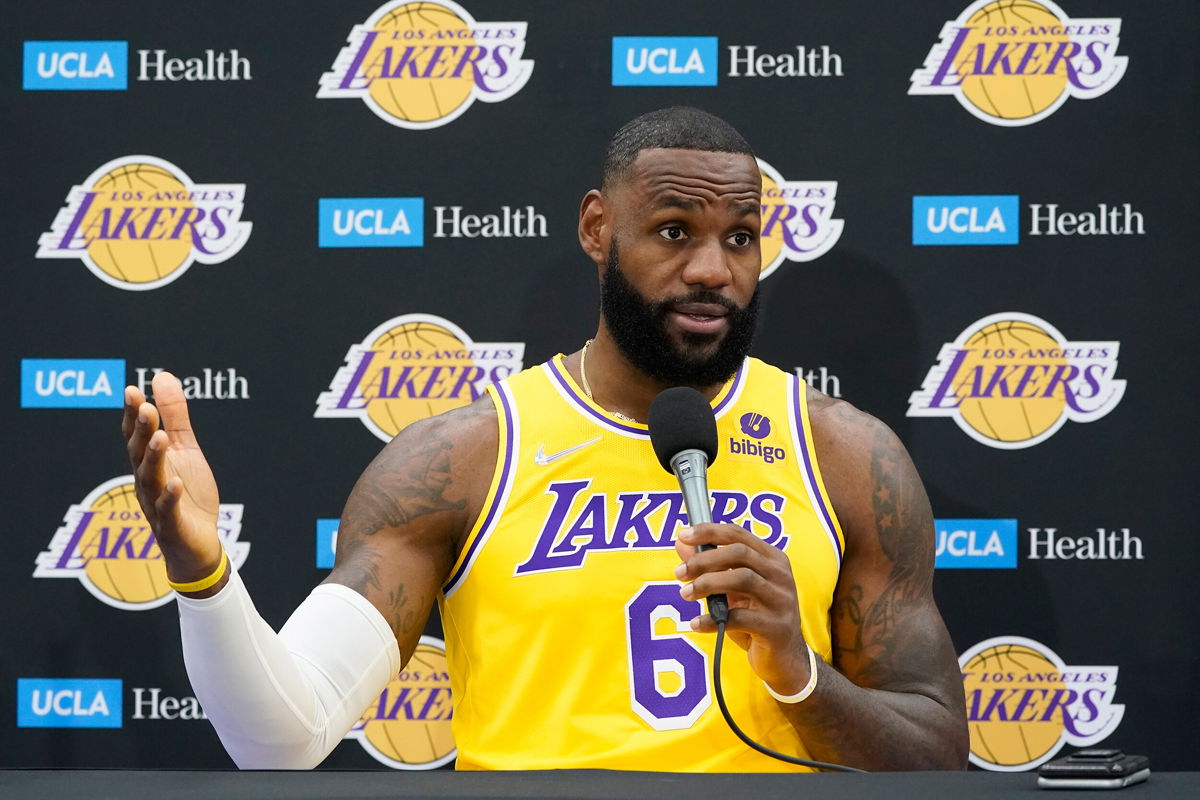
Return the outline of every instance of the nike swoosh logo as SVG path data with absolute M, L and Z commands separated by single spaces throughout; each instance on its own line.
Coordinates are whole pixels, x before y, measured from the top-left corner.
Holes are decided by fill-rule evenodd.
M 572 446 L 558 452 L 547 455 L 544 451 L 544 443 L 540 445 L 534 459 L 535 463 L 542 466 L 547 465 L 558 459 L 570 454 L 590 445 L 600 441 L 601 437 L 597 436 L 591 440 Z

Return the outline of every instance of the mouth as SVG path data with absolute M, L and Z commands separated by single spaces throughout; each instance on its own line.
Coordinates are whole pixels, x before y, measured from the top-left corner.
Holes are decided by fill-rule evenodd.
M 722 305 L 711 303 L 683 303 L 670 306 L 668 310 L 668 315 L 674 325 L 683 331 L 696 334 L 715 334 L 724 330 L 728 325 L 728 318 L 729 310 Z

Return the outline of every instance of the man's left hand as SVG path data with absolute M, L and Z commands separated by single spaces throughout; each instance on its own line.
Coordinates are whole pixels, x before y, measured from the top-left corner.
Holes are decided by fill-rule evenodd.
M 788 556 L 741 527 L 724 523 L 705 523 L 681 530 L 675 545 L 682 562 L 674 576 L 685 583 L 680 594 L 686 601 L 699 600 L 714 594 L 726 594 L 730 610 L 727 631 L 729 637 L 746 651 L 751 666 L 757 675 L 781 695 L 791 695 L 800 691 L 810 679 L 808 648 L 801 631 L 798 597 Z M 691 621 L 693 631 L 716 632 L 716 625 L 710 614 L 704 614 Z M 706 544 L 719 545 L 716 549 L 698 552 L 695 547 Z

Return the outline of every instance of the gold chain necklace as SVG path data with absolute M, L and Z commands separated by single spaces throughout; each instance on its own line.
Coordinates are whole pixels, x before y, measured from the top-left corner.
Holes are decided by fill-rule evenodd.
M 586 355 L 589 347 L 594 340 L 588 339 L 581 350 L 580 370 L 581 381 L 585 392 L 589 400 L 595 403 L 594 397 L 587 378 L 585 365 L 586 361 Z M 637 420 L 613 410 L 608 410 L 613 416 L 623 421 L 637 423 Z

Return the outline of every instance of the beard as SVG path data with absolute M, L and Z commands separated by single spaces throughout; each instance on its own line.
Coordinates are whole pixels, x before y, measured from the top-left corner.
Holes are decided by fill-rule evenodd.
M 658 301 L 647 299 L 630 283 L 620 268 L 617 243 L 614 237 L 601 283 L 601 310 L 609 332 L 622 354 L 631 364 L 651 378 L 667 386 L 683 385 L 701 387 L 724 383 L 734 375 L 748 353 L 755 332 L 760 293 L 757 285 L 751 299 L 744 308 L 716 292 L 700 290 Z M 686 303 L 704 303 L 719 304 L 727 310 L 728 327 L 723 337 L 686 331 L 682 332 L 682 347 L 672 341 L 667 329 L 667 316 L 672 306 Z

